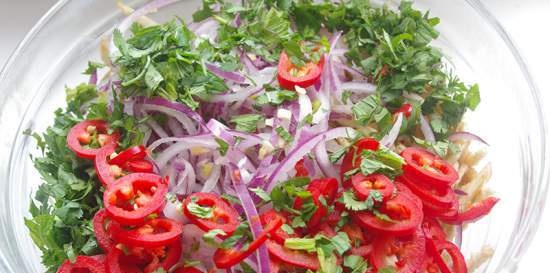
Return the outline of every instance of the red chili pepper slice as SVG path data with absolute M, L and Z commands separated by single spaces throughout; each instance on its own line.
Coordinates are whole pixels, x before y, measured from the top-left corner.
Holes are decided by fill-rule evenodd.
M 210 193 L 198 192 L 190 195 L 183 201 L 183 212 L 189 220 L 203 230 L 208 231 L 215 229 L 219 229 L 225 232 L 228 236 L 232 234 L 239 224 L 238 217 L 240 216 L 236 210 L 217 195 Z M 202 207 L 208 207 L 213 209 L 213 217 L 209 218 L 202 218 L 194 214 L 189 210 L 189 206 L 192 202 Z
M 350 223 L 346 224 L 342 227 L 342 231 L 346 233 L 351 242 L 352 245 L 362 245 L 366 244 L 366 240 L 364 235 L 363 232 L 360 227 L 350 222 Z
M 403 113 L 406 118 L 409 118 L 411 116 L 413 109 L 412 105 L 408 103 L 404 103 L 396 112 L 397 113 Z
M 172 273 L 203 273 L 202 271 L 194 267 L 181 267 L 177 269 Z
M 131 246 L 137 246 L 141 247 L 152 248 L 167 245 L 178 240 L 183 230 L 183 225 L 180 223 L 167 218 L 155 218 L 157 219 L 152 219 L 146 222 L 142 225 L 128 230 L 118 223 L 114 222 L 110 224 L 108 229 L 113 238 L 116 242 Z
M 105 209 L 101 209 L 95 214 L 92 221 L 94 232 L 95 237 L 99 247 L 106 253 L 112 249 L 115 245 L 107 232 L 106 226 L 110 220 L 107 213 Z
M 412 234 L 420 224 L 423 218 L 422 207 L 420 207 L 409 197 L 405 194 L 398 194 L 394 198 L 383 203 L 379 211 L 390 218 L 390 220 L 382 219 L 370 211 L 362 211 L 352 213 L 352 217 L 356 223 L 367 230 L 381 234 L 399 236 Z
M 466 273 L 468 272 L 466 263 L 465 259 L 460 250 L 457 246 L 450 242 L 443 240 L 427 240 L 427 249 L 434 262 L 438 266 L 442 273 Z M 452 262 L 452 266 L 453 270 L 450 270 L 449 267 L 441 256 L 441 254 L 444 250 L 447 252 L 451 258 Z
M 346 173 L 354 169 L 359 168 L 361 161 L 361 155 L 364 150 L 378 150 L 379 146 L 379 142 L 372 138 L 363 138 L 350 147 L 346 154 L 344 155 L 340 169 L 341 180 L 343 183 L 344 188 L 348 188 L 351 184 L 349 179 L 345 179 Z
M 406 177 L 402 176 L 395 179 L 403 183 L 417 196 L 426 203 L 432 204 L 432 205 L 443 208 L 451 208 L 455 199 L 457 198 L 455 193 L 451 187 L 436 188 L 424 185 L 420 182 L 414 181 Z
M 493 207 L 498 203 L 500 199 L 493 197 L 489 197 L 473 205 L 470 208 L 463 212 L 460 212 L 456 214 L 451 216 L 445 215 L 440 215 L 439 218 L 444 222 L 450 224 L 456 225 L 460 225 L 465 223 L 474 222 L 490 213 Z
M 305 166 L 304 163 L 304 159 L 302 159 L 298 161 L 295 166 L 296 174 L 295 176 L 298 177 L 305 177 L 309 176 L 309 172 Z
M 122 245 L 112 248 L 108 253 L 107 257 L 106 268 L 108 273 L 149 273 L 153 272 L 159 268 L 163 268 L 167 271 L 172 267 L 180 260 L 182 253 L 182 246 L 180 240 L 169 245 L 155 248 L 149 248 L 133 247 L 126 250 L 126 254 L 120 248 L 126 249 L 126 247 Z
M 320 78 L 323 69 L 324 63 L 324 57 L 321 57 L 320 61 L 316 64 L 312 62 L 306 63 L 303 67 L 298 68 L 291 62 L 286 53 L 282 50 L 279 60 L 278 68 L 278 72 L 277 76 L 280 87 L 286 89 L 291 90 L 295 90 L 295 86 L 299 86 L 303 88 L 306 88 L 315 84 Z
M 454 167 L 438 156 L 425 149 L 414 147 L 409 147 L 402 151 L 401 155 L 407 163 L 403 165 L 404 176 L 415 182 L 445 189 L 447 187 L 456 182 L 458 178 L 458 174 Z
M 422 228 L 427 238 L 430 239 L 446 240 L 447 236 L 443 230 L 439 222 L 435 219 L 429 217 L 425 217 L 423 222 L 422 224 Z
M 167 191 L 167 186 L 163 178 L 154 174 L 138 173 L 134 173 L 122 177 L 115 183 L 108 187 L 104 193 L 103 199 L 107 212 L 112 219 L 122 224 L 129 225 L 139 225 L 144 223 L 151 214 L 156 213 L 165 205 L 165 195 Z
M 118 131 L 111 134 L 107 134 L 108 128 L 108 122 L 101 120 L 84 120 L 70 129 L 67 136 L 67 146 L 76 153 L 78 157 L 89 159 L 93 159 L 102 148 L 109 147 L 117 148 L 119 136 Z M 86 145 L 92 145 L 94 143 L 98 144 L 96 148 L 86 147 Z
M 78 256 L 77 256 L 74 264 L 70 260 L 66 260 L 58 269 L 57 273 L 79 273 L 83 272 L 96 273 L 105 273 L 105 263 L 103 257 Z
M 152 173 L 154 172 L 154 168 L 152 163 L 150 161 L 143 159 L 134 159 L 136 160 L 127 161 L 123 166 L 124 169 L 131 172 Z
M 122 169 L 118 166 L 109 164 L 107 160 L 111 154 L 115 151 L 115 147 L 106 147 L 100 150 L 97 154 L 94 160 L 94 164 L 96 171 L 98 177 L 101 183 L 106 186 L 112 184 L 120 177 L 124 175 Z
M 368 259 L 372 254 L 373 249 L 372 245 L 361 245 L 363 246 L 356 247 L 352 247 L 349 252 L 349 254 L 363 257 Z
M 426 253 L 426 240 L 422 230 L 418 228 L 413 232 L 412 236 L 403 237 L 403 238 L 388 236 L 380 236 L 375 239 L 373 243 L 372 260 L 375 267 L 379 269 L 389 266 L 393 266 L 397 268 L 397 273 L 411 273 L 418 272 L 418 269 L 422 266 Z M 387 264 L 388 259 L 386 259 L 391 256 L 395 256 L 397 259 L 395 264 Z
M 391 197 L 393 193 L 395 188 L 392 181 L 386 176 L 378 173 L 365 176 L 361 173 L 359 173 L 352 176 L 351 181 L 353 187 L 357 196 L 361 200 L 365 200 L 369 197 L 370 193 L 374 190 L 381 194 L 383 200 L 387 200 Z
M 281 219 L 278 219 L 274 221 L 269 223 L 259 237 L 254 240 L 245 250 L 228 249 L 224 249 L 220 248 L 215 251 L 213 258 L 214 262 L 217 268 L 226 269 L 224 268 L 229 268 L 239 263 L 249 256 L 268 240 L 268 236 L 273 233 L 280 228 L 283 223 Z
M 272 240 L 267 240 L 266 243 L 269 252 L 272 257 L 285 264 L 297 267 L 308 269 L 315 271 L 319 269 L 319 261 L 316 255 L 301 251 L 288 249 Z
M 306 224 L 308 229 L 311 231 L 322 222 L 323 218 L 327 215 L 328 211 L 326 206 L 322 204 L 320 198 L 322 197 L 326 200 L 326 205 L 329 206 L 334 202 L 338 189 L 338 181 L 334 178 L 324 178 L 312 180 L 306 189 L 311 193 L 311 197 L 316 209 Z M 302 198 L 296 198 L 294 203 L 293 208 L 299 210 L 302 208 L 303 202 Z
M 147 155 L 147 151 L 145 147 L 141 145 L 137 146 L 134 146 L 129 148 L 117 154 L 116 156 L 109 160 L 109 164 L 112 164 L 121 166 L 128 161 L 130 161 L 138 159 L 144 159 Z
M 260 217 L 261 224 L 265 226 L 274 221 L 276 221 L 281 220 L 283 224 L 287 223 L 287 218 L 280 213 L 274 210 L 275 209 L 270 209 L 261 214 Z M 297 235 L 295 231 L 294 234 L 289 234 L 279 227 L 276 231 L 271 234 L 271 238 L 281 244 L 284 244 L 284 241 L 289 238 L 293 238 L 297 237 Z

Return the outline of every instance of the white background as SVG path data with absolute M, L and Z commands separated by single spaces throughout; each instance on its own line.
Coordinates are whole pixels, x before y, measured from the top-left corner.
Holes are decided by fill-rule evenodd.
M 550 61 L 550 1 L 544 0 L 482 0 L 502 23 L 513 39 L 525 58 L 535 80 L 539 87 L 546 106 L 550 105 L 550 72 L 548 68 Z M 40 17 L 44 13 L 54 4 L 55 0 L 0 0 L 0 66 L 2 66 L 17 44 Z M 519 266 L 519 273 L 544 272 L 549 272 L 547 263 L 548 255 L 548 245 L 550 241 L 550 209 L 545 212 L 543 220 L 532 244 Z M 550 110 L 547 106 L 545 110 L 548 118 L 550 116 Z M 108 0 L 96 0 L 100 1 L 110 1 Z

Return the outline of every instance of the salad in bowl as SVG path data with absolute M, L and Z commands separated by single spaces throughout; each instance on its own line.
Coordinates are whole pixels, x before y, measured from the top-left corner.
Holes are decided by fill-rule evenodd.
M 100 45 L 101 60 L 90 61 L 85 71 L 90 81 L 66 89 L 67 106 L 56 111 L 54 123 L 42 134 L 30 132 L 43 154 L 32 159 L 44 182 L 36 191 L 25 223 L 36 246 L 42 251 L 42 261 L 48 272 L 142 272 L 171 273 L 224 272 L 288 273 L 303 272 L 334 273 L 425 273 L 471 273 L 491 256 L 491 249 L 482 249 L 479 255 L 467 262 L 460 250 L 462 228 L 489 214 L 499 199 L 483 186 L 490 177 L 490 169 L 478 169 L 485 154 L 483 149 L 471 149 L 469 144 L 486 145 L 484 139 L 464 130 L 463 115 L 480 104 L 479 86 L 464 83 L 453 73 L 440 50 L 430 44 L 436 38 L 439 19 L 415 9 L 412 2 L 403 1 L 397 10 L 363 1 L 347 0 L 339 2 L 248 0 L 241 2 L 205 0 L 189 22 L 177 17 L 158 23 L 146 15 L 176 0 L 156 0 L 135 11 L 118 1 L 119 8 L 129 14 Z

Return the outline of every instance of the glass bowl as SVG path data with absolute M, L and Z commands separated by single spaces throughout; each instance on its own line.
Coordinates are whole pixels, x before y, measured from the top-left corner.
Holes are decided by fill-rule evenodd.
M 491 259 L 475 272 L 516 272 L 518 261 L 527 248 L 536 230 L 544 204 L 548 182 L 548 165 L 545 155 L 549 154 L 544 119 L 541 113 L 539 94 L 519 53 L 504 30 L 479 1 L 473 0 L 418 0 L 415 6 L 443 19 L 438 29 L 442 33 L 435 45 L 442 48 L 455 72 L 467 83 L 480 83 L 482 100 L 477 112 L 466 114 L 467 130 L 477 133 L 490 143 L 488 149 L 492 170 L 492 177 L 488 185 L 501 200 L 491 215 L 466 229 L 463 238 L 462 250 L 467 258 L 479 251 L 486 244 L 495 250 Z M 28 216 L 28 205 L 34 189 L 42 182 L 34 169 L 29 155 L 38 152 L 34 140 L 22 133 L 28 129 L 41 132 L 53 122 L 53 111 L 64 104 L 64 85 L 73 86 L 88 79 L 82 73 L 89 59 L 99 60 L 98 46 L 102 36 L 110 33 L 123 16 L 116 8 L 114 1 L 62 0 L 53 7 L 30 32 L 11 57 L 0 76 L 0 127 L 2 131 L 0 139 L 0 244 L 0 272 L 44 272 L 40 262 L 40 252 L 33 244 L 24 224 L 24 217 Z M 162 21 L 177 15 L 186 18 L 201 4 L 197 0 L 184 0 L 160 10 L 152 16 Z M 136 1 L 132 6 L 139 7 L 145 1 Z M 385 1 L 390 5 L 397 5 L 396 1 Z

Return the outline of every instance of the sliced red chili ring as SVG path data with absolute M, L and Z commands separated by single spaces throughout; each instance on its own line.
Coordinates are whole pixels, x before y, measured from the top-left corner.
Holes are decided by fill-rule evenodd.
M 360 227 L 352 223 L 348 223 L 342 227 L 342 231 L 346 233 L 352 244 L 353 245 L 364 245 L 366 242 L 365 236 L 364 236 L 363 232 Z
M 403 113 L 406 118 L 409 118 L 411 116 L 413 109 L 412 105 L 408 103 L 404 103 L 396 112 L 397 113 Z
M 83 272 L 96 273 L 105 273 L 105 263 L 102 258 L 98 257 L 82 256 L 77 256 L 75 262 L 72 264 L 70 260 L 66 260 L 58 269 L 57 273 L 79 273 Z
M 422 224 L 422 228 L 428 239 L 431 239 L 446 240 L 447 236 L 443 230 L 440 224 L 436 219 L 428 217 L 425 217 Z
M 261 235 L 257 238 L 244 250 L 228 249 L 224 249 L 220 248 L 215 251 L 213 258 L 214 262 L 217 268 L 226 269 L 224 268 L 229 268 L 239 263 L 245 259 L 249 256 L 268 240 L 268 236 L 273 233 L 280 228 L 283 223 L 281 219 L 277 219 L 277 220 L 270 222 L 265 228 Z
M 403 167 L 404 176 L 415 182 L 419 183 L 421 182 L 432 186 L 445 188 L 451 185 L 458 180 L 458 174 L 454 167 L 438 156 L 425 149 L 414 147 L 409 147 L 402 151 L 401 155 L 404 159 L 406 163 Z
M 302 159 L 298 161 L 295 166 L 296 174 L 295 176 L 298 177 L 305 177 L 309 176 L 309 172 L 305 166 L 304 163 L 304 159 Z
M 119 177 L 123 176 L 122 169 L 118 166 L 109 164 L 107 158 L 115 151 L 115 147 L 106 147 L 100 150 L 97 154 L 94 160 L 94 164 L 97 175 L 100 181 L 104 185 L 109 185 L 114 183 Z
M 136 160 L 127 161 L 123 166 L 124 169 L 131 172 L 152 173 L 154 172 L 154 168 L 153 164 L 149 161 L 144 159 L 134 159 Z
M 81 158 L 91 159 L 95 158 L 96 155 L 102 148 L 109 147 L 117 148 L 118 144 L 119 135 L 116 131 L 112 134 L 107 134 L 108 130 L 108 122 L 101 120 L 84 120 L 71 128 L 67 135 L 67 146 Z M 93 142 L 92 135 L 97 135 L 95 140 L 98 144 L 97 148 L 84 147 Z
M 460 250 L 457 246 L 450 242 L 442 240 L 428 240 L 427 244 L 429 253 L 432 257 L 434 261 L 438 266 L 442 273 L 467 273 L 468 271 L 465 259 Z M 440 252 L 446 251 L 449 255 L 452 261 L 452 270 L 448 269 L 450 268 L 442 258 Z
M 349 252 L 349 254 L 363 257 L 367 259 L 372 255 L 373 248 L 372 245 L 361 245 L 363 246 L 356 247 L 352 247 Z
M 173 271 L 173 273 L 204 273 L 198 269 L 194 267 L 180 267 Z
M 181 257 L 182 253 L 182 243 L 178 240 L 164 247 L 164 255 L 161 257 L 158 255 L 153 256 L 153 260 L 144 268 L 143 273 L 151 273 L 156 271 L 160 268 L 162 268 L 167 272 L 176 264 L 177 264 Z
M 126 250 L 127 254 L 119 248 L 126 248 L 126 246 L 120 245 L 111 249 L 108 253 L 107 258 L 107 272 L 114 273 L 128 273 L 133 272 L 146 273 L 150 273 L 160 268 L 162 268 L 167 271 L 172 267 L 180 260 L 182 253 L 182 247 L 181 242 L 177 241 L 165 246 L 153 248 L 130 247 Z
M 451 187 L 436 188 L 421 184 L 406 177 L 402 176 L 396 179 L 403 183 L 417 196 L 424 201 L 433 205 L 444 208 L 448 208 L 452 207 L 453 203 L 456 198 L 456 194 Z
M 489 214 L 493 207 L 498 203 L 499 199 L 495 197 L 489 197 L 473 205 L 470 208 L 463 212 L 459 212 L 453 215 L 439 215 L 439 218 L 444 222 L 450 224 L 458 225 L 470 222 L 473 222 Z
M 383 203 L 380 209 L 380 213 L 386 214 L 391 220 L 382 219 L 372 212 L 368 211 L 353 212 L 352 217 L 355 222 L 362 227 L 370 231 L 382 234 L 399 236 L 412 234 L 420 224 L 423 218 L 422 207 L 420 207 L 409 197 L 405 194 L 398 194 L 395 197 Z
M 363 138 L 358 141 L 353 145 L 349 149 L 344 156 L 342 162 L 340 169 L 341 180 L 343 184 L 344 188 L 348 188 L 351 184 L 351 179 L 345 179 L 346 173 L 354 169 L 359 168 L 361 161 L 361 155 L 364 150 L 378 150 L 379 146 L 379 142 L 372 138 Z
M 308 269 L 315 271 L 319 269 L 319 261 L 316 255 L 307 253 L 302 251 L 294 250 L 289 249 L 280 244 L 279 244 L 272 240 L 267 240 L 266 243 L 269 252 L 272 257 L 288 265 Z
M 260 219 L 261 223 L 265 226 L 271 222 L 276 221 L 280 219 L 283 223 L 283 224 L 287 223 L 287 218 L 280 213 L 274 210 L 275 209 L 271 209 L 266 211 L 260 215 Z M 293 234 L 289 234 L 279 227 L 276 231 L 271 234 L 271 238 L 281 244 L 284 244 L 284 241 L 289 238 L 293 238 L 297 237 L 297 235 L 295 231 Z
M 386 258 L 390 256 L 396 256 L 397 259 L 394 265 L 388 265 L 391 266 L 397 267 L 397 273 L 415 273 L 422 266 L 426 253 L 426 247 L 425 249 L 426 241 L 423 232 L 419 227 L 413 232 L 412 236 L 403 237 L 403 238 L 388 236 L 380 236 L 375 239 L 373 243 L 372 261 L 377 270 L 388 266 L 386 261 L 391 260 Z
M 137 146 L 134 146 L 127 149 L 117 154 L 116 156 L 109 160 L 109 164 L 112 164 L 121 166 L 128 161 L 130 161 L 138 159 L 144 159 L 147 155 L 147 151 L 145 147 L 141 145 Z
M 351 182 L 357 196 L 361 200 L 366 200 L 369 196 L 373 190 L 377 191 L 382 197 L 385 200 L 389 199 L 392 195 L 395 188 L 392 181 L 386 176 L 378 173 L 365 176 L 361 173 L 357 173 L 351 177 Z
M 239 215 L 236 210 L 217 195 L 210 193 L 198 192 L 190 195 L 183 201 L 183 212 L 189 220 L 203 230 L 208 231 L 215 229 L 219 229 L 225 232 L 228 236 L 232 234 L 239 224 Z M 190 211 L 189 206 L 191 203 L 195 203 L 199 206 L 212 208 L 212 218 L 201 218 L 201 216 L 195 215 Z
M 318 81 L 319 81 L 324 64 L 324 55 L 318 63 L 308 62 L 303 67 L 298 68 L 291 62 L 286 53 L 282 50 L 279 60 L 278 68 L 277 72 L 278 72 L 277 76 L 280 87 L 286 89 L 291 90 L 295 90 L 296 85 L 304 88 L 314 85 Z
M 147 221 L 142 225 L 129 230 L 124 228 L 118 223 L 114 222 L 109 225 L 109 232 L 116 242 L 131 246 L 137 246 L 141 247 L 152 248 L 167 245 L 176 241 L 178 241 L 183 230 L 183 225 L 180 223 L 167 218 L 157 218 Z
M 129 225 L 139 225 L 144 223 L 151 214 L 156 213 L 165 205 L 165 195 L 167 191 L 167 186 L 163 178 L 155 174 L 139 173 L 135 173 L 124 176 L 105 190 L 103 198 L 106 210 L 112 219 L 122 224 Z
M 92 221 L 94 232 L 95 238 L 97 242 L 99 247 L 106 253 L 112 249 L 115 245 L 110 237 L 107 232 L 106 226 L 110 220 L 107 213 L 105 209 L 101 209 L 95 214 Z
M 316 208 L 315 212 L 311 216 L 311 217 L 306 224 L 309 231 L 314 230 L 314 228 L 320 224 L 325 216 L 327 215 L 328 211 L 327 207 L 321 202 L 320 198 L 322 197 L 326 200 L 326 205 L 329 206 L 333 203 L 336 197 L 338 189 L 338 181 L 334 178 L 324 178 L 311 181 L 307 188 L 311 195 L 312 200 Z M 293 208 L 299 210 L 302 208 L 303 202 L 302 198 L 296 198 L 294 203 Z

